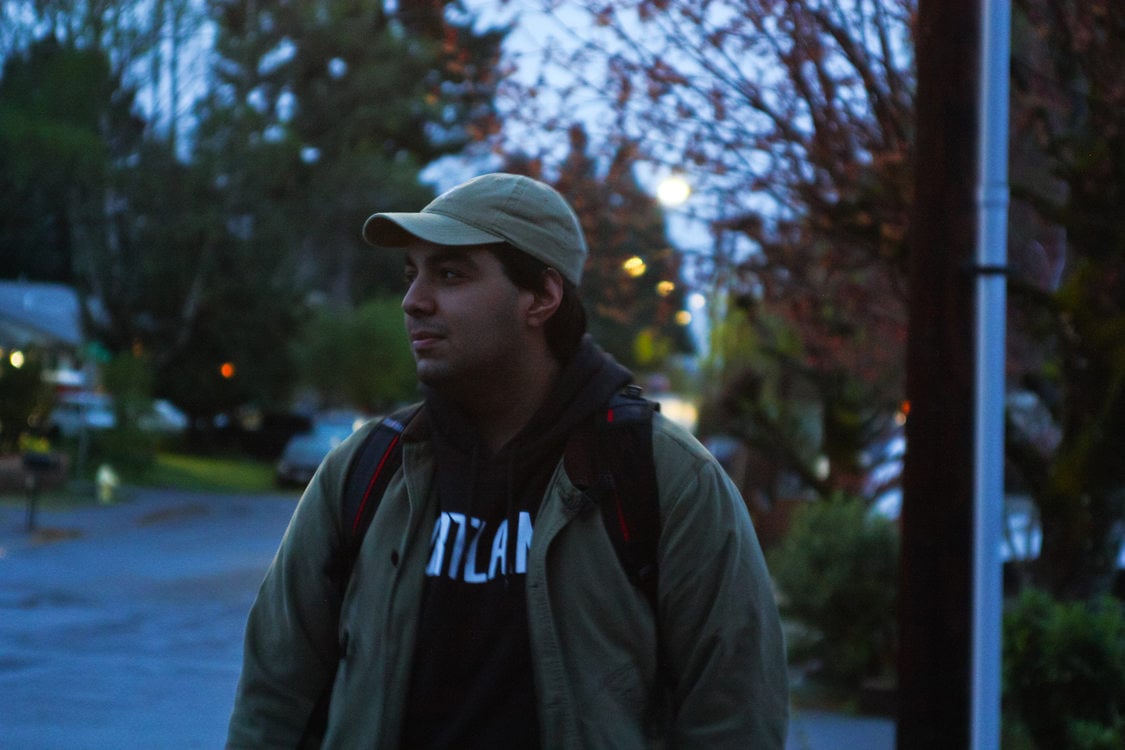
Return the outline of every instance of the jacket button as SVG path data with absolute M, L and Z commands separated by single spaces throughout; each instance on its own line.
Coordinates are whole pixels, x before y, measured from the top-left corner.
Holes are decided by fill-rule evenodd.
M 393 550 L 390 555 L 390 559 L 392 566 L 397 566 L 399 562 L 399 554 L 397 550 Z

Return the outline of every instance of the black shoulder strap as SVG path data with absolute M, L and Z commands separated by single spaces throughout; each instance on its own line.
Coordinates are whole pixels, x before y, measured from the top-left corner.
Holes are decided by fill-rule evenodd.
M 364 440 L 352 459 L 346 472 L 342 505 L 343 540 L 329 565 L 328 574 L 341 598 L 348 583 L 366 531 L 389 482 L 401 462 L 401 437 L 405 427 L 421 407 L 419 403 L 397 411 L 381 420 Z M 319 746 L 326 730 L 335 672 L 328 678 L 309 716 L 299 747 Z
M 630 386 L 613 396 L 591 422 L 577 429 L 568 442 L 565 453 L 566 469 L 575 485 L 585 490 L 601 508 L 604 524 L 624 569 L 633 583 L 639 587 L 655 609 L 657 598 L 658 570 L 658 549 L 661 527 L 658 491 L 652 445 L 652 419 L 659 405 L 642 397 L 640 387 Z
M 329 566 L 328 574 L 341 598 L 349 580 L 366 532 L 390 481 L 401 464 L 402 456 L 401 438 L 406 426 L 418 412 L 421 405 L 415 404 L 399 410 L 382 419 L 368 434 L 352 459 L 346 471 L 340 521 L 344 525 L 342 542 Z M 329 708 L 334 680 L 334 676 L 327 680 L 306 724 L 300 747 L 318 745 L 326 730 Z
M 349 579 L 365 534 L 390 480 L 401 463 L 401 437 L 405 428 L 420 408 L 420 403 L 399 410 L 384 418 L 374 427 L 354 456 L 346 472 L 341 515 L 344 530 L 344 541 L 334 566 L 333 576 L 342 591 Z

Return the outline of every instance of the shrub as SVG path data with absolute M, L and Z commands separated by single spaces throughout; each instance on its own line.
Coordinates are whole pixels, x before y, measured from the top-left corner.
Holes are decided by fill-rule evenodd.
M 158 443 L 157 437 L 141 429 L 139 423 L 141 416 L 152 406 L 152 371 L 146 359 L 128 352 L 117 354 L 103 369 L 103 379 L 107 389 L 113 396 L 116 426 L 95 438 L 92 455 L 98 462 L 105 461 L 131 478 L 137 476 L 152 466 L 155 460 Z
M 93 465 L 107 463 L 130 479 L 135 479 L 155 464 L 159 439 L 154 435 L 131 425 L 115 427 L 93 436 L 90 459 Z
M 812 502 L 797 513 L 787 537 L 769 554 L 770 569 L 781 592 L 781 613 L 807 629 L 805 637 L 790 636 L 791 658 L 815 658 L 824 679 L 839 686 L 854 686 L 865 677 L 883 674 L 893 669 L 898 538 L 890 521 L 870 514 L 865 503 L 859 499 L 839 498 Z
M 1066 748 L 1077 750 L 1107 750 L 1125 747 L 1125 609 L 1120 602 L 1108 596 L 1091 602 L 1058 602 L 1042 591 L 1032 589 L 1024 592 L 1005 612 L 1003 628 L 1003 689 L 1006 725 L 1005 736 L 1023 734 L 1033 747 L 1041 749 Z
M 0 454 L 16 450 L 21 434 L 28 430 L 36 416 L 43 416 L 49 411 L 50 399 L 50 391 L 41 379 L 42 366 L 36 358 L 29 357 L 28 361 L 20 368 L 12 366 L 5 360 L 0 359 Z

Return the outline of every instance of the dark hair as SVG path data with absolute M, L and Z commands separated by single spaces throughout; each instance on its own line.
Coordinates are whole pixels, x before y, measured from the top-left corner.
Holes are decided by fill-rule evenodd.
M 559 307 L 546 323 L 545 330 L 548 345 L 555 358 L 561 363 L 566 363 L 576 351 L 587 328 L 586 312 L 575 284 L 563 276 L 563 294 Z M 539 293 L 545 290 L 545 274 L 550 266 L 508 243 L 497 243 L 486 246 L 498 259 L 506 276 L 519 288 Z

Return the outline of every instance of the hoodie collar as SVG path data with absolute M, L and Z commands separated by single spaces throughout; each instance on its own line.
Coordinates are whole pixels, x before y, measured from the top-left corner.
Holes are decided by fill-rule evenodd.
M 632 374 L 597 345 L 590 336 L 586 334 L 573 357 L 566 363 L 544 401 L 529 421 L 493 459 L 501 459 L 515 449 L 524 457 L 538 446 L 560 446 L 572 429 L 597 411 L 611 396 L 633 380 Z M 459 406 L 426 386 L 422 386 L 428 425 L 444 440 L 463 453 L 485 455 L 479 434 L 469 417 Z

